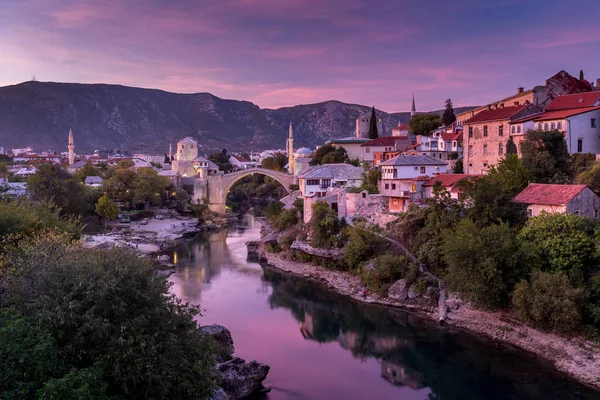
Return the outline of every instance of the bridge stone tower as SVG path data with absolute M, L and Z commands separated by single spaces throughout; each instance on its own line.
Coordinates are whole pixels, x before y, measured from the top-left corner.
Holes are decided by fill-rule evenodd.
M 172 166 L 171 168 L 184 178 L 191 177 L 195 177 L 197 173 L 193 165 L 194 160 L 198 157 L 198 148 L 196 140 L 190 137 L 186 137 L 177 143 L 175 158 L 172 162 Z
M 75 155 L 74 150 L 75 150 L 73 133 L 71 129 L 69 130 L 68 141 L 68 153 L 69 165 L 73 165 L 75 161 Z

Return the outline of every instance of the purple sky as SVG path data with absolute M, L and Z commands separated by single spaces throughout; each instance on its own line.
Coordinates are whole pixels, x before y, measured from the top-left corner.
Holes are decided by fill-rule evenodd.
M 100 82 L 155 88 L 178 92 L 210 92 L 220 97 L 251 101 L 262 107 L 277 107 L 325 101 L 331 99 L 374 106 L 389 112 L 409 110 L 412 92 L 416 96 L 417 110 L 442 109 L 445 98 L 452 97 L 455 106 L 480 104 L 515 93 L 518 86 L 533 87 L 562 69 L 576 76 L 582 67 L 589 81 L 600 77 L 600 7 L 596 0 L 244 0 L 3 0 L 0 9 L 0 86 L 29 80 L 33 74 L 39 81 Z

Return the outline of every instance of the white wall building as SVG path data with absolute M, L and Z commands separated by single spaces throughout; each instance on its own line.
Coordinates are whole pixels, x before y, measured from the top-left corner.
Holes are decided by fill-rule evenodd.
M 325 196 L 329 188 L 359 187 L 362 183 L 362 178 L 364 170 L 362 167 L 358 167 L 348 164 L 325 164 L 311 167 L 299 175 L 299 183 L 300 191 L 303 196 L 315 195 L 319 197 Z

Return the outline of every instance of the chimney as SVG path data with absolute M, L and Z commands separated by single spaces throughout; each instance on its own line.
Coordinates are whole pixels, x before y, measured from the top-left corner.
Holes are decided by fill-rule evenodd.
M 487 106 L 487 110 L 491 110 L 491 104 L 488 104 Z
M 504 107 L 504 103 L 500 103 L 500 108 L 503 109 Z
M 524 87 L 519 87 L 518 90 L 518 94 L 520 94 L 524 92 Z

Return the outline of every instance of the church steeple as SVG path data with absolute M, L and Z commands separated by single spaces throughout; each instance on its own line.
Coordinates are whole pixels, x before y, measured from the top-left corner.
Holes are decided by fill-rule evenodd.
M 74 151 L 75 147 L 74 144 L 74 140 L 72 131 L 71 129 L 69 130 L 68 141 L 69 165 L 73 165 L 75 160 L 75 156 Z
M 293 129 L 291 121 L 290 122 L 287 142 L 288 164 L 288 172 L 294 174 L 295 172 L 295 161 L 294 157 L 293 136 Z
M 415 101 L 414 93 L 413 93 L 411 109 L 410 114 L 411 114 L 411 118 L 416 114 L 416 110 Z

